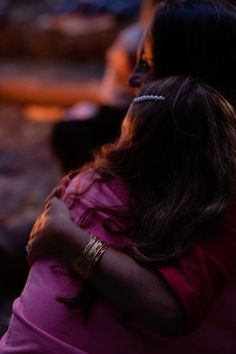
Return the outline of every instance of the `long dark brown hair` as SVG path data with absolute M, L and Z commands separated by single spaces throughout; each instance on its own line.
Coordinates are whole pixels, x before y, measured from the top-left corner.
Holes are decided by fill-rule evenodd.
M 175 75 L 190 75 L 202 79 L 222 93 L 236 105 L 236 18 L 236 2 L 231 0 L 164 0 L 156 11 L 149 31 L 150 39 L 152 41 L 154 68 L 156 78 L 160 78 Z
M 127 231 L 135 244 L 128 250 L 138 260 L 145 263 L 167 262 L 179 256 L 193 243 L 206 237 L 206 230 L 224 215 L 228 209 L 235 195 L 236 159 L 236 121 L 234 108 L 216 91 L 198 80 L 187 77 L 171 77 L 150 83 L 141 89 L 140 95 L 161 95 L 165 97 L 165 101 L 143 101 L 132 104 L 123 123 L 121 136 L 115 143 L 103 146 L 93 162 L 93 166 L 105 179 L 109 176 L 121 179 L 127 183 L 132 194 L 137 200 L 136 207 L 122 214 L 124 218 L 133 227 Z
M 235 197 L 236 165 L 236 115 L 234 109 L 217 91 L 198 80 L 186 77 L 172 77 L 147 84 L 140 90 L 140 95 L 160 95 L 164 97 L 163 101 L 149 100 L 132 103 L 123 123 L 120 137 L 114 143 L 103 146 L 92 163 L 84 167 L 85 170 L 93 167 L 102 177 L 106 181 L 114 178 L 124 181 L 127 185 L 135 203 L 127 210 L 123 212 L 112 208 L 103 208 L 95 207 L 93 212 L 102 211 L 106 213 L 108 217 L 105 221 L 118 217 L 123 223 L 120 233 L 126 233 L 132 240 L 132 246 L 125 246 L 123 250 L 140 263 L 151 268 L 157 265 L 168 264 L 180 256 L 196 242 L 211 236 L 214 225 L 223 219 Z M 91 304 L 93 299 L 93 293 L 85 286 L 80 296 L 65 302 L 73 307 L 89 302 L 87 295 L 91 295 Z M 103 226 L 113 231 L 112 224 L 107 223 Z M 91 306 L 84 306 L 84 310 L 91 310 Z

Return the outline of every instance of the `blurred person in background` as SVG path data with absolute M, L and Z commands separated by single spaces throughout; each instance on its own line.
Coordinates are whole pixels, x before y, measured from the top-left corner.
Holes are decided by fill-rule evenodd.
M 93 151 L 105 143 L 113 140 L 118 134 L 122 120 L 133 97 L 133 91 L 128 85 L 128 79 L 135 62 L 137 47 L 146 26 L 148 24 L 156 6 L 160 0 L 143 0 L 141 8 L 139 21 L 125 29 L 120 33 L 114 43 L 109 49 L 106 54 L 106 64 L 104 74 L 100 86 L 98 88 L 102 105 L 97 105 L 91 102 L 80 102 L 70 109 L 67 113 L 64 121 L 56 123 L 52 130 L 51 141 L 54 152 L 59 161 L 63 171 L 66 172 L 79 167 L 92 158 Z

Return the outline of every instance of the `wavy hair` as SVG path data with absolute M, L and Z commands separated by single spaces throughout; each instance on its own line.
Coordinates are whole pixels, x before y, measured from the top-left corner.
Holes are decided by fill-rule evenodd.
M 214 226 L 223 219 L 235 197 L 236 159 L 236 115 L 234 109 L 217 91 L 198 80 L 186 77 L 172 77 L 150 83 L 141 89 L 140 95 L 160 95 L 165 97 L 165 101 L 144 101 L 132 103 L 123 123 L 120 137 L 114 143 L 103 146 L 92 163 L 87 164 L 82 170 L 87 170 L 93 167 L 102 177 L 104 181 L 115 178 L 122 180 L 127 184 L 135 202 L 129 209 L 123 212 L 114 208 L 94 207 L 81 216 L 81 223 L 91 220 L 90 216 L 99 211 L 107 214 L 107 218 L 104 222 L 104 227 L 114 234 L 125 233 L 132 239 L 132 245 L 126 246 L 123 250 L 140 263 L 149 268 L 169 263 L 179 257 L 194 243 L 212 235 Z M 57 297 L 59 301 L 79 311 L 84 322 L 89 318 L 96 298 L 96 291 L 87 281 L 83 286 L 80 293 L 70 298 Z M 122 226 L 118 231 L 116 222 L 117 218 Z
M 124 225 L 133 225 L 125 230 L 133 241 L 133 246 L 126 249 L 138 261 L 148 264 L 168 262 L 184 253 L 193 243 L 206 237 L 210 227 L 224 216 L 235 196 L 236 159 L 236 118 L 234 109 L 217 91 L 198 80 L 188 77 L 169 77 L 171 78 L 156 81 L 148 84 L 141 89 L 140 95 L 161 95 L 165 97 L 165 101 L 144 101 L 132 104 L 124 120 L 120 137 L 115 143 L 103 146 L 101 150 L 97 155 L 92 165 L 104 178 L 116 178 L 121 179 L 127 183 L 136 203 L 129 211 L 123 212 L 106 209 L 108 215 L 118 216 L 124 220 Z

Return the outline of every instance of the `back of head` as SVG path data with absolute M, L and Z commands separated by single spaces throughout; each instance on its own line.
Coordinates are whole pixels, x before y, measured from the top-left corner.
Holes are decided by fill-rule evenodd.
M 161 194 L 166 190 L 167 183 L 169 179 L 169 187 L 176 188 L 178 180 L 184 189 L 179 194 L 183 193 L 187 182 L 191 186 L 195 180 L 211 184 L 219 178 L 220 182 L 221 167 L 223 175 L 228 170 L 228 179 L 232 173 L 233 159 L 231 160 L 236 143 L 236 122 L 235 113 L 232 107 L 223 96 L 214 89 L 201 81 L 190 77 L 180 76 L 155 81 L 141 87 L 140 95 L 160 95 L 165 97 L 164 101 L 144 101 L 133 103 L 128 114 L 128 118 L 125 122 L 127 131 L 128 144 L 136 155 L 138 169 L 134 174 L 144 177 L 144 183 L 159 189 Z M 215 185 L 212 190 L 213 195 L 215 190 Z M 200 200 L 198 192 L 196 198 Z M 184 176 L 181 171 L 185 171 Z
M 236 143 L 236 121 L 234 109 L 223 96 L 214 89 L 198 79 L 185 76 L 175 76 L 151 82 L 141 87 L 140 93 L 144 98 L 137 102 L 133 102 L 123 122 L 121 136 L 116 143 L 103 148 L 102 153 L 107 163 L 106 167 L 110 165 L 117 176 L 133 182 L 142 189 L 146 189 L 154 199 L 159 200 L 166 197 L 170 189 L 176 189 L 179 181 L 179 197 L 186 191 L 186 184 L 190 189 L 194 181 L 199 181 L 199 186 L 209 184 L 209 194 L 214 195 L 217 188 L 214 184 L 223 183 L 227 174 L 227 185 L 231 179 L 235 179 L 234 168 L 234 154 Z M 165 100 L 145 99 L 147 95 L 156 97 L 157 95 L 164 96 Z M 200 195 L 197 191 L 195 199 L 200 200 Z M 204 190 L 201 197 L 205 198 L 206 194 Z M 225 176 L 222 180 L 221 173 Z
M 142 86 L 140 92 L 141 98 L 134 100 L 123 123 L 121 137 L 116 143 L 103 148 L 102 152 L 95 162 L 95 167 L 103 173 L 121 178 L 129 184 L 138 202 L 134 210 L 129 211 L 130 223 L 135 240 L 139 251 L 137 257 L 141 261 L 153 262 L 167 261 L 180 255 L 194 242 L 205 237 L 207 228 L 213 225 L 228 210 L 235 195 L 236 163 L 236 118 L 235 111 L 225 98 L 214 89 L 197 79 L 184 76 L 161 79 Z
M 230 100 L 236 93 L 236 8 L 231 1 L 217 0 L 167 0 L 162 2 L 154 17 L 150 32 L 153 45 L 153 58 L 157 77 L 163 77 L 171 75 L 190 75 L 202 79 L 226 95 Z

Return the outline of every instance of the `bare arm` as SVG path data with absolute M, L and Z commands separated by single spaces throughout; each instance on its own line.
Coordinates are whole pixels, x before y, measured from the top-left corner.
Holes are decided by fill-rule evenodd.
M 96 265 L 91 274 L 89 280 L 100 293 L 122 311 L 132 318 L 136 319 L 157 330 L 166 335 L 176 335 L 183 332 L 185 323 L 183 309 L 161 276 L 158 272 L 153 273 L 136 263 L 133 259 L 121 252 L 109 247 L 102 257 L 101 261 Z M 46 209 L 43 214 L 39 217 L 31 233 L 30 240 L 31 249 L 28 256 L 30 264 L 39 256 L 46 253 L 58 256 L 63 257 L 69 266 L 77 259 L 89 241 L 89 234 L 74 224 L 70 217 L 69 211 L 64 203 L 54 197 L 48 204 Z
M 152 328 L 157 330 L 163 334 L 168 335 L 176 335 L 184 332 L 184 315 L 181 307 L 163 279 L 160 274 L 150 272 L 143 267 L 136 263 L 133 259 L 126 255 L 111 248 L 109 248 L 103 256 L 100 263 L 91 274 L 90 281 L 99 291 L 102 294 L 123 311 L 132 317 L 138 319 Z

